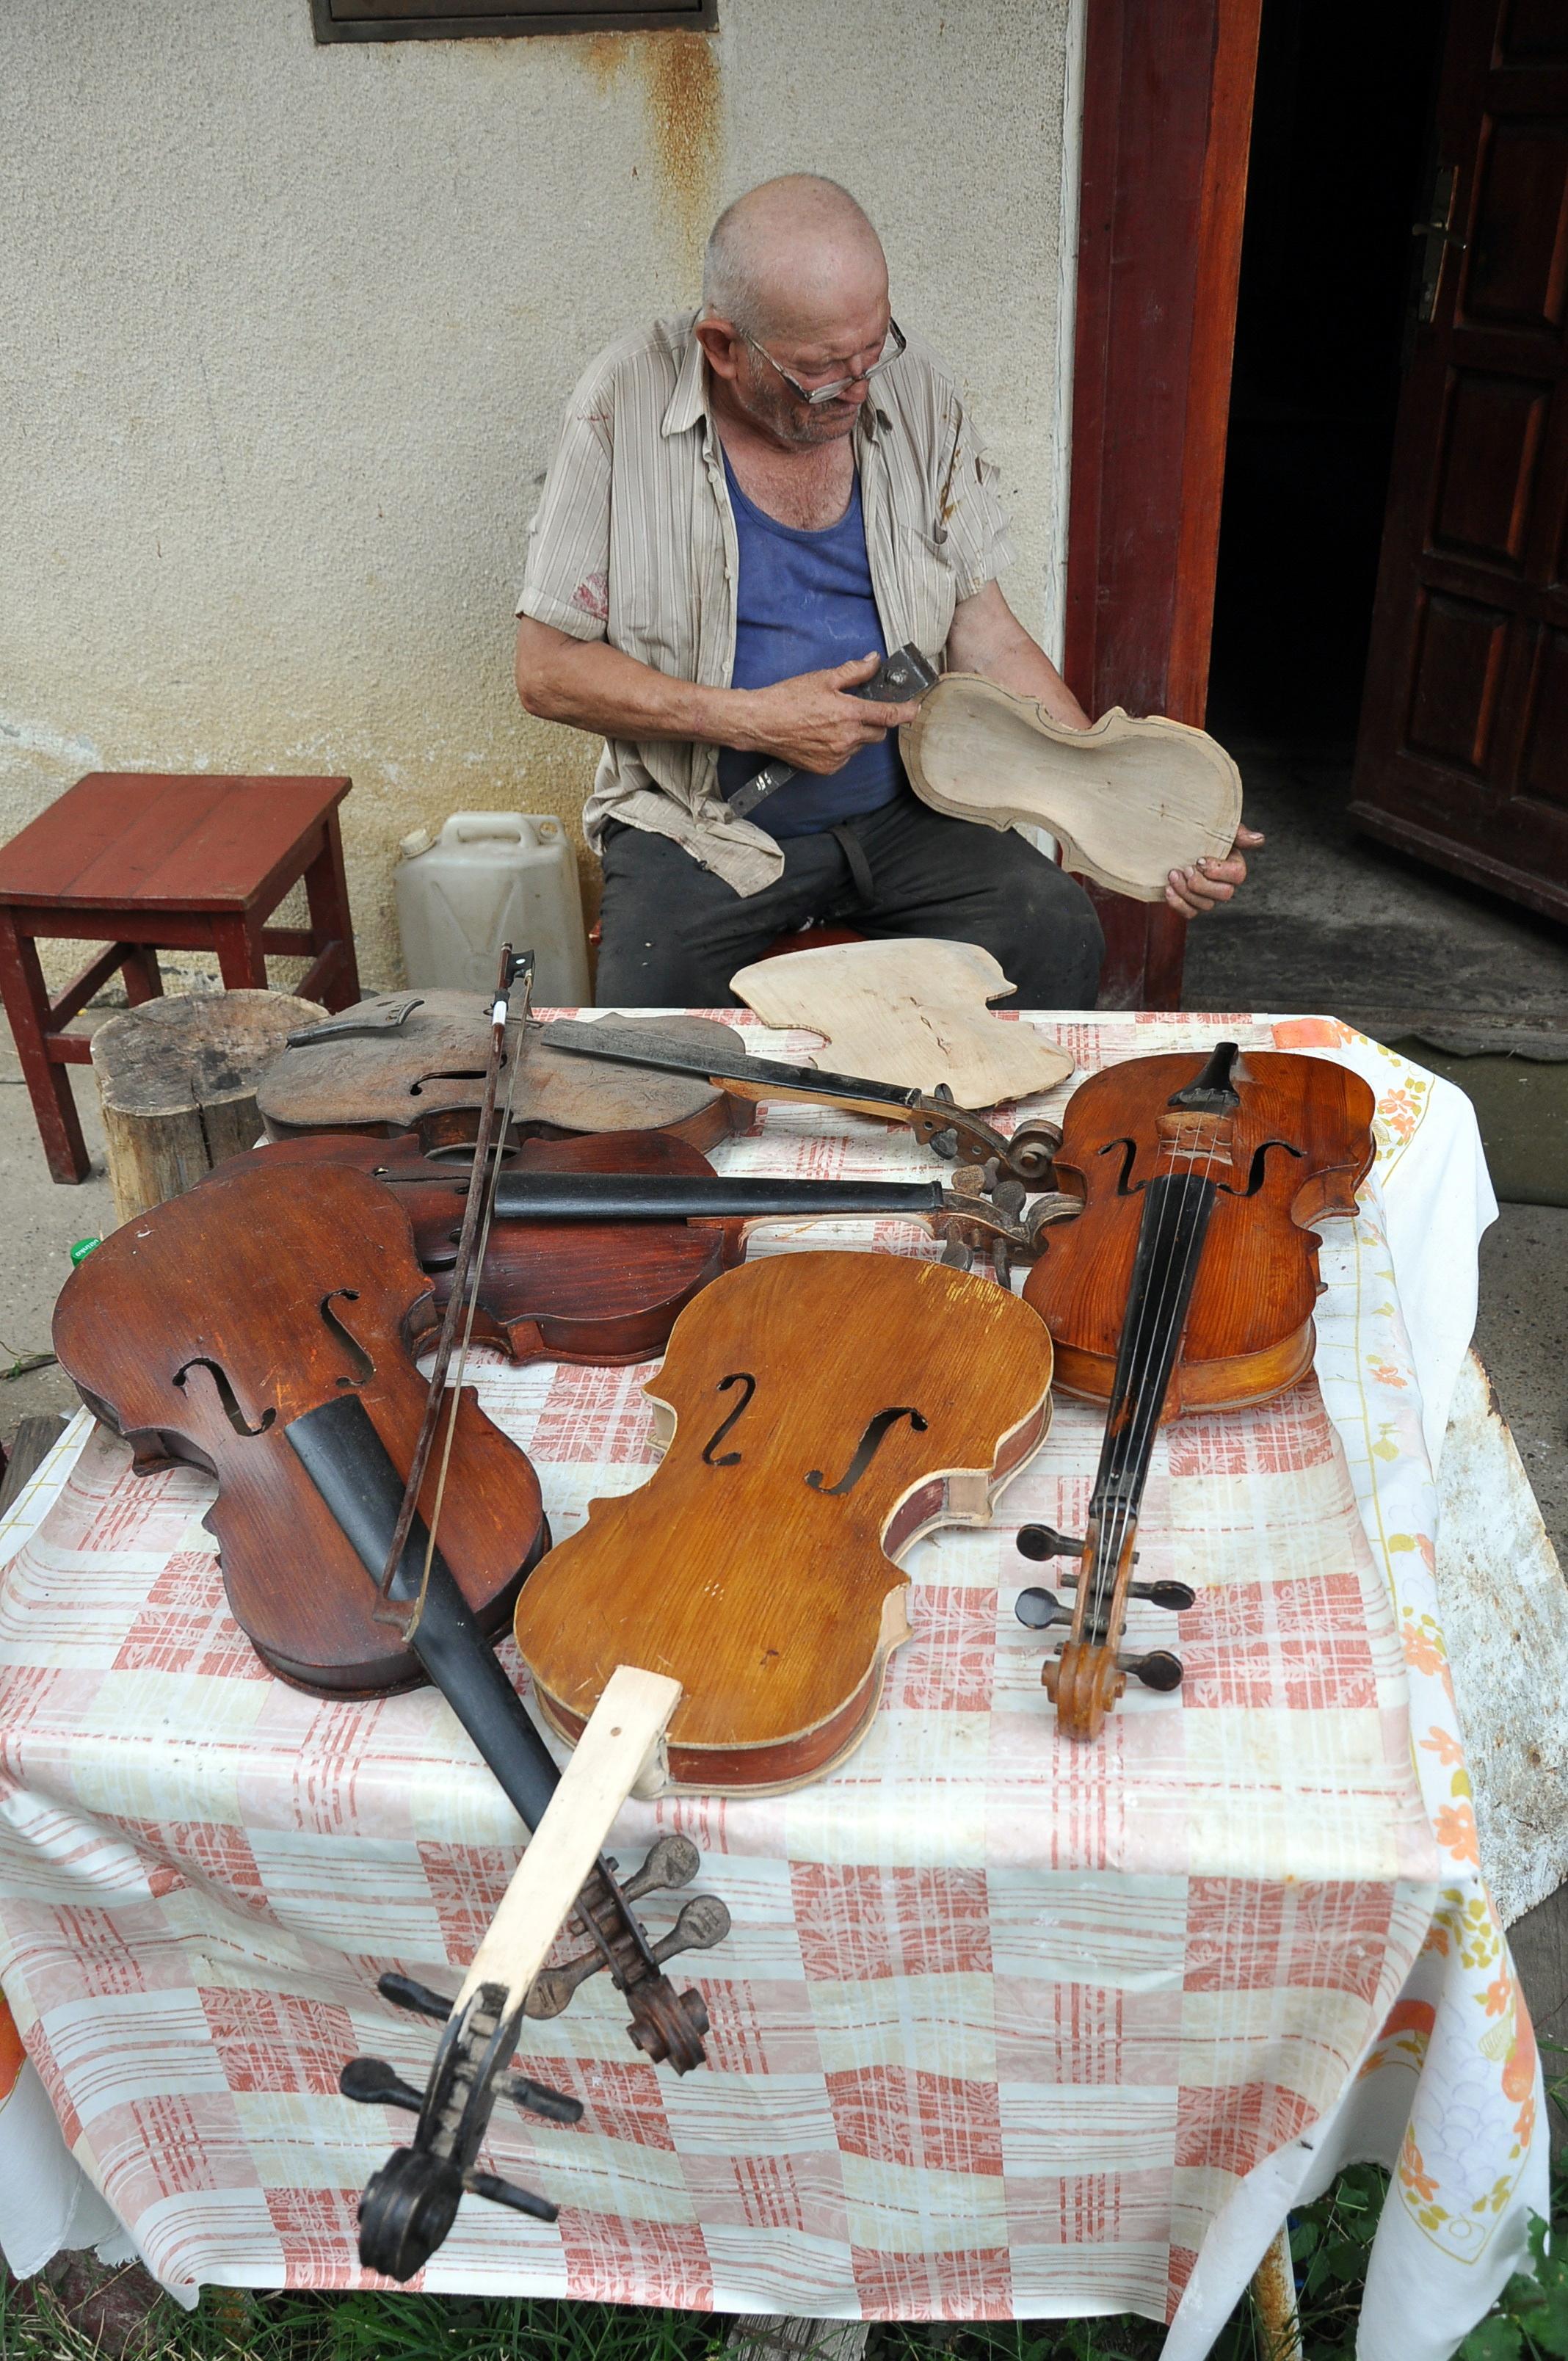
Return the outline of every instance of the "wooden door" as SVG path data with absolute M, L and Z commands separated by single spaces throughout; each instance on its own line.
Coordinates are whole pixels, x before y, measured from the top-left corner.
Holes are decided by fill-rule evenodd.
M 1568 918 L 1568 8 L 1563 0 L 1453 0 L 1438 102 L 1432 220 L 1422 291 L 1399 415 L 1351 810 L 1366 832 L 1549 915 Z
M 1201 725 L 1204 713 L 1260 0 L 1090 0 L 1086 32 L 1064 675 L 1091 716 L 1114 704 Z M 1091 884 L 1107 937 L 1101 1006 L 1178 1008 L 1187 922 L 1165 906 L 1138 904 Z

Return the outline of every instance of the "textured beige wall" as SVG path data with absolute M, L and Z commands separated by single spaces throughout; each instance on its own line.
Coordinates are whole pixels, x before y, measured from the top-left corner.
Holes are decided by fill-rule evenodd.
M 1071 115 L 1071 0 L 719 0 L 719 33 L 314 47 L 306 0 L 8 0 L 0 14 L 0 834 L 8 834 L 88 767 L 348 772 L 356 785 L 344 817 L 366 982 L 398 978 L 390 873 L 400 835 L 465 805 L 577 813 L 594 758 L 588 741 L 522 717 L 510 686 L 510 614 L 527 523 L 570 382 L 597 346 L 639 317 L 695 302 L 705 228 L 728 194 L 777 170 L 821 169 L 854 189 L 883 231 L 899 312 L 947 351 L 989 430 L 1015 514 L 1020 565 L 1008 587 L 1024 616 L 1053 636 L 1062 556 L 1063 118 Z

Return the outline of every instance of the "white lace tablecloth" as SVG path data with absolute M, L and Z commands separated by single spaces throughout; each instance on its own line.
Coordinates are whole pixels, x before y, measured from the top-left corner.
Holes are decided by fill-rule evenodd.
M 1529 2023 L 1484 1882 L 1434 1590 L 1432 1461 L 1474 1318 L 1477 1236 L 1494 1210 L 1467 1101 L 1330 1020 L 1098 1016 L 1034 1019 L 1084 1068 L 1226 1036 L 1344 1058 L 1376 1089 L 1378 1152 L 1358 1221 L 1327 1225 L 1316 1377 L 1257 1411 L 1178 1422 L 1160 1440 L 1140 1534 L 1145 1570 L 1194 1583 L 1178 1694 L 1132 1694 L 1091 1748 L 1061 1741 L 1038 1683 L 1041 1640 L 1015 1623 L 1018 1523 L 1080 1519 L 1099 1446 L 1097 1416 L 1063 1398 L 1044 1450 L 1004 1492 L 993 1528 L 938 1535 L 910 1553 L 912 1623 L 868 1743 L 839 1773 L 789 1797 L 629 1806 L 616 1836 L 624 1858 L 663 1825 L 687 1828 L 735 1918 L 731 1940 L 695 1964 L 713 2023 L 709 2067 L 682 2082 L 637 2059 L 601 1979 L 556 2023 L 529 2027 L 528 2070 L 583 2097 L 585 2125 L 570 2132 L 497 2115 L 492 2162 L 562 2204 L 550 2229 L 469 2202 L 422 2284 L 753 2312 L 966 2320 L 1135 2310 L 1173 2322 L 1167 2361 L 1202 2356 L 1285 2213 L 1352 2158 L 1381 2158 L 1395 2172 L 1368 2274 L 1360 2351 L 1371 2361 L 1440 2361 L 1523 2256 L 1528 2211 L 1547 2208 L 1539 2070 Z M 369 2049 L 422 2081 L 428 2031 L 378 2001 L 383 1966 L 454 1984 L 516 1861 L 519 1824 L 433 1692 L 363 1706 L 314 1702 L 269 1680 L 226 1615 L 203 1514 L 212 1486 L 190 1469 L 134 1479 L 123 1447 L 97 1433 L 47 1469 L 0 1585 L 0 1976 L 28 2053 L 0 2125 L 0 2238 L 16 2268 L 118 2223 L 166 2284 L 356 2285 L 355 2198 L 400 2123 L 336 2096 L 342 2059 Z M 510 1366 L 482 1356 L 481 1400 L 536 1462 L 556 1537 L 576 1529 L 591 1497 L 642 1483 L 654 1462 L 641 1371 Z M 715 1157 L 731 1170 L 850 1175 L 934 1170 L 905 1134 L 783 1105 Z M 931 1253 L 917 1231 L 883 1223 L 761 1233 L 752 1253 L 828 1245 Z M 1140 1608 L 1133 1639 L 1172 1643 L 1171 1620 Z M 746 1024 L 760 1052 L 804 1044 Z

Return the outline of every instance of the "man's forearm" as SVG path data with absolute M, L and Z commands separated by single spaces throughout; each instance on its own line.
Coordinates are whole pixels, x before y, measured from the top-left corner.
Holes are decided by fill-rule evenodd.
M 634 741 L 670 739 L 745 748 L 747 721 L 744 693 L 706 686 L 661 673 L 602 641 L 583 642 L 526 617 L 519 622 L 515 678 L 521 701 L 529 713 L 595 734 Z
M 1089 729 L 1091 719 L 1042 649 L 1014 615 L 994 581 L 956 608 L 947 648 L 948 669 L 978 673 L 1014 693 L 1036 699 L 1053 719 L 1075 729 Z

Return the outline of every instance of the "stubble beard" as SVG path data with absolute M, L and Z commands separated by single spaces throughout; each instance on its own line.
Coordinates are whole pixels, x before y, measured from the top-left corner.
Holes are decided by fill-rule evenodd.
M 741 395 L 744 409 L 775 439 L 795 450 L 817 449 L 853 433 L 860 405 L 836 402 L 815 407 L 801 403 L 762 364 L 750 358 Z

